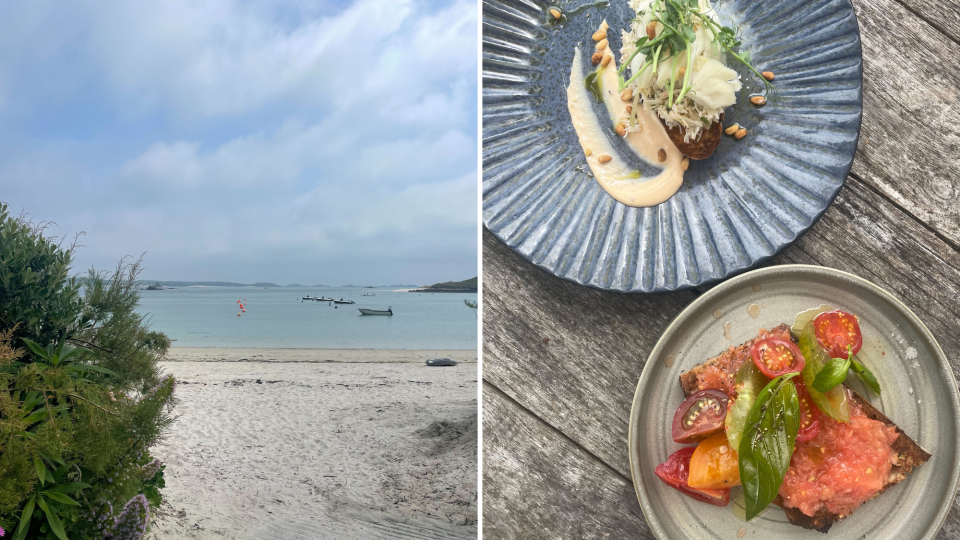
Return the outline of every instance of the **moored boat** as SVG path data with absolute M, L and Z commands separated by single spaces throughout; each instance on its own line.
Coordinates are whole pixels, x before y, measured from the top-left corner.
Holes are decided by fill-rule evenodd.
M 364 308 L 358 308 L 362 315 L 384 315 L 393 316 L 392 307 L 388 307 L 388 310 L 375 310 Z
M 334 303 L 337 304 L 354 304 L 355 302 L 351 300 L 345 300 L 341 298 L 340 300 L 334 300 Z

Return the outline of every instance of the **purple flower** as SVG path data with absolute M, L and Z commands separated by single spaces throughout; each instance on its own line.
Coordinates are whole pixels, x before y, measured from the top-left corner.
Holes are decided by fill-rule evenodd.
M 162 463 L 159 459 L 155 459 L 150 463 L 143 467 L 143 480 L 149 480 L 156 476 L 157 472 L 161 469 Z
M 5 531 L 1 526 L 0 528 L 0 537 L 4 536 L 5 535 Z
M 116 519 L 112 528 L 104 537 L 116 540 L 140 540 L 146 531 L 149 521 L 149 504 L 145 496 L 141 494 L 134 497 L 127 502 L 123 510 Z

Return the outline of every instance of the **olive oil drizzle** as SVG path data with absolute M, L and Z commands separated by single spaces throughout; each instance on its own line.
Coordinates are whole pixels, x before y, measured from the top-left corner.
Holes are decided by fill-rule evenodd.
M 600 66 L 594 71 L 587 75 L 584 80 L 584 85 L 593 98 L 596 103 L 603 103 L 603 92 L 602 77 L 604 66 Z

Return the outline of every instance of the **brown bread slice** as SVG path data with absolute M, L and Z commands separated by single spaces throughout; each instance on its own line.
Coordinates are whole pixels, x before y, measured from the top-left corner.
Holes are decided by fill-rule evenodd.
M 905 479 L 913 469 L 929 460 L 931 455 L 908 436 L 893 422 L 862 396 L 845 384 L 853 398 L 860 406 L 867 417 L 895 428 L 899 436 L 892 445 L 898 456 L 898 464 L 892 468 L 883 488 L 875 494 L 874 498 L 890 487 Z M 783 508 L 790 522 L 801 527 L 826 533 L 834 523 L 842 520 L 849 516 L 833 514 L 822 508 L 813 516 L 808 516 L 795 508 Z M 707 361 L 680 375 L 680 384 L 686 397 L 698 390 L 697 376 L 708 364 L 720 362 L 720 356 L 733 354 L 746 361 L 749 357 L 749 351 L 754 341 L 760 338 L 756 338 L 731 349 Z M 785 330 L 789 333 L 789 326 L 780 325 L 769 332 L 773 334 L 779 334 Z M 773 503 L 782 506 L 782 499 L 778 496 Z M 791 333 L 791 340 L 796 340 Z M 746 359 L 741 358 L 746 354 Z M 742 365 L 742 361 L 736 365 Z

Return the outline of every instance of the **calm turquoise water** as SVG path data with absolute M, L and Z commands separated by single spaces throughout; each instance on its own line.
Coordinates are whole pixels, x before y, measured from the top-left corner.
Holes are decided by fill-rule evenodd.
M 141 291 L 140 312 L 149 315 L 150 328 L 165 332 L 179 347 L 338 348 L 408 349 L 477 349 L 478 321 L 473 311 L 464 305 L 463 299 L 477 301 L 477 294 L 423 294 L 352 288 L 198 288 L 193 287 L 159 291 Z M 326 302 L 300 301 L 306 295 L 354 300 L 356 305 L 329 306 Z M 394 316 L 362 316 L 356 308 L 386 309 L 393 308 Z M 245 299 L 246 312 L 239 318 L 237 299 Z M 375 292 L 375 297 L 361 297 L 363 292 Z

